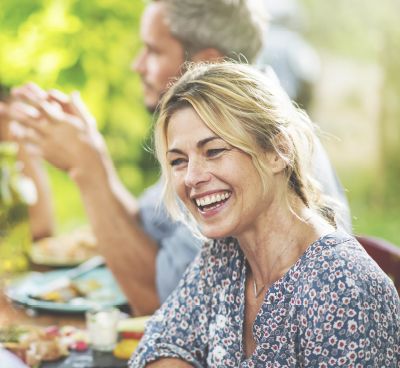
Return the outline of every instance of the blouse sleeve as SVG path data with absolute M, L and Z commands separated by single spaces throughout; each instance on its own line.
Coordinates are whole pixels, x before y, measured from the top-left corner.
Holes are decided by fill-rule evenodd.
M 146 327 L 145 334 L 129 363 L 129 367 L 143 367 L 147 364 L 160 358 L 179 358 L 191 364 L 195 367 L 205 367 L 208 347 L 208 329 L 210 312 L 212 267 L 209 266 L 211 244 L 205 244 L 199 254 L 185 272 L 183 277 L 178 286 L 149 322 Z

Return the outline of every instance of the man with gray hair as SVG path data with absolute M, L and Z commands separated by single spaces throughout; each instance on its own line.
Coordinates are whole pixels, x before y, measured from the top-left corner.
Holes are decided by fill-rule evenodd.
M 95 127 L 94 120 L 76 94 L 70 97 L 46 92 L 35 85 L 29 84 L 14 91 L 14 97 L 30 102 L 29 108 L 36 107 L 38 112 L 37 118 L 30 111 L 21 109 L 12 117 L 30 128 L 22 139 L 34 147 L 52 164 L 69 173 L 79 189 L 93 230 L 97 238 L 100 251 L 120 285 L 136 315 L 152 314 L 176 286 L 187 266 L 199 251 L 199 242 L 184 225 L 172 222 L 159 202 L 161 195 L 161 182 L 146 190 L 140 199 L 134 198 L 126 189 L 118 178 L 102 137 Z M 148 109 L 154 112 L 161 97 L 172 80 L 180 76 L 185 62 L 217 61 L 225 57 L 253 61 L 262 45 L 263 27 L 264 20 L 255 0 L 153 0 L 148 3 L 142 17 L 140 33 L 144 46 L 131 67 L 140 75 L 143 89 L 144 101 Z M 326 192 L 345 203 L 341 189 L 335 181 L 335 177 L 326 155 L 322 152 L 324 171 L 318 175 L 330 182 Z M 37 134 L 29 133 L 33 128 Z M 39 109 L 45 113 L 39 116 Z
M 134 70 L 138 72 L 142 78 L 146 105 L 150 110 L 154 111 L 162 94 L 165 90 L 168 83 L 182 72 L 182 66 L 185 61 L 214 61 L 226 57 L 238 60 L 244 59 L 250 62 L 254 61 L 262 46 L 263 32 L 266 20 L 262 11 L 261 0 L 219 0 L 215 1 L 207 0 L 154 0 L 149 2 L 142 17 L 141 36 L 144 46 L 141 52 L 137 57 L 133 66 Z

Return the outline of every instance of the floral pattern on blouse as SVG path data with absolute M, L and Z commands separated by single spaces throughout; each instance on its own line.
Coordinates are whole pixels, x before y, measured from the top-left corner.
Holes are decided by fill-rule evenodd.
M 253 326 L 253 333 L 257 346 L 251 357 L 245 358 L 242 343 L 242 335 L 244 316 L 244 293 L 246 274 L 246 260 L 237 242 L 233 239 L 217 240 L 207 243 L 189 268 L 178 286 L 148 324 L 145 335 L 129 363 L 129 367 L 141 367 L 162 357 L 181 358 L 196 367 L 352 367 L 400 367 L 400 300 L 393 283 L 352 236 L 336 231 L 314 242 L 284 276 L 273 284 L 265 294 L 264 300 Z

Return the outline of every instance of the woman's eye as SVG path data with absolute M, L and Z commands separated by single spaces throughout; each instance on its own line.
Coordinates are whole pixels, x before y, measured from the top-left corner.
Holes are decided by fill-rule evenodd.
M 227 149 L 223 148 L 219 148 L 217 149 L 208 149 L 207 152 L 207 157 L 214 157 L 218 155 Z
M 177 166 L 185 162 L 186 161 L 182 158 L 175 158 L 177 159 L 170 160 L 170 166 Z

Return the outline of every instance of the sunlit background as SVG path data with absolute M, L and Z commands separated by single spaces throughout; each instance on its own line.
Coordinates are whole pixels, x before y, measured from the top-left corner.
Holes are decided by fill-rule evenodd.
M 379 236 L 395 243 L 400 244 L 400 104 L 400 26 L 397 18 L 400 13 L 400 2 L 393 0 L 370 1 L 360 0 L 346 1 L 301 0 L 296 15 L 297 21 L 291 24 L 316 50 L 319 60 L 318 76 L 312 95 L 309 113 L 325 134 L 323 140 L 345 188 L 350 202 L 355 233 Z M 129 69 L 130 63 L 140 47 L 139 22 L 144 3 L 138 0 L 2 0 L 0 10 L 0 83 L 11 86 L 33 81 L 46 88 L 57 88 L 67 92 L 77 89 L 97 119 L 99 128 L 106 138 L 110 151 L 125 184 L 134 194 L 138 194 L 157 177 L 158 170 L 155 161 L 147 148 L 150 144 L 149 135 L 152 119 L 143 108 L 139 80 Z M 86 221 L 78 192 L 65 174 L 49 167 L 59 232 L 67 231 Z

